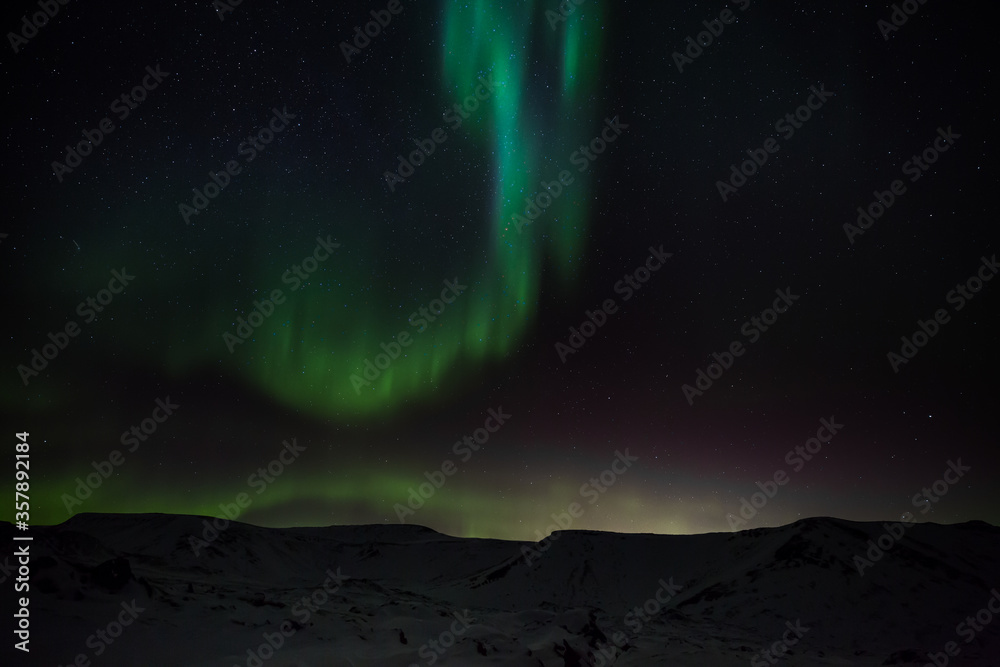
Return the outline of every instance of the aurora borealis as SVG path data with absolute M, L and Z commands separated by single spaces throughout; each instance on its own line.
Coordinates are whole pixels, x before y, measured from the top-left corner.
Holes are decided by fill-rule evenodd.
M 988 125 L 982 118 L 988 65 L 967 48 L 950 60 L 933 54 L 970 38 L 957 10 L 929 5 L 886 40 L 877 25 L 887 7 L 816 7 L 802 3 L 699 3 L 677 9 L 649 3 L 510 1 L 398 1 L 390 14 L 385 3 L 241 4 L 221 13 L 211 3 L 135 9 L 68 4 L 4 62 L 12 111 L 3 171 L 12 213 L 0 239 L 5 304 L 1 416 L 10 433 L 28 430 L 37 447 L 32 470 L 32 522 L 59 523 L 75 512 L 170 512 L 216 516 L 293 438 L 306 449 L 254 498 L 241 520 L 268 526 L 397 522 L 395 507 L 425 482 L 435 489 L 408 521 L 454 535 L 534 539 L 627 449 L 639 459 L 577 518 L 574 528 L 681 533 L 730 530 L 727 519 L 831 414 L 845 427 L 760 513 L 749 528 L 823 514 L 861 520 L 893 518 L 914 508 L 910 498 L 960 456 L 972 470 L 925 518 L 931 521 L 1000 520 L 993 407 L 998 356 L 993 340 L 997 286 L 987 283 L 905 366 L 894 370 L 885 358 L 995 253 Z M 853 244 L 843 231 L 941 126 L 963 136 Z M 773 134 L 773 124 L 823 85 L 831 97 L 733 194 L 720 200 L 715 182 Z M 684 394 L 771 304 L 777 289 L 802 295 L 691 403 Z M 729 4 L 736 18 L 680 72 L 673 57 Z M 76 489 L 116 451 L 116 464 L 87 494 Z M 480 443 L 491 410 L 511 415 Z M 362 48 L 344 49 L 371 20 L 375 24 Z M 11 31 L 34 6 L 24 5 L 5 21 Z M 82 141 L 89 151 L 70 164 L 65 158 Z M 116 274 L 133 276 L 121 290 L 110 288 Z

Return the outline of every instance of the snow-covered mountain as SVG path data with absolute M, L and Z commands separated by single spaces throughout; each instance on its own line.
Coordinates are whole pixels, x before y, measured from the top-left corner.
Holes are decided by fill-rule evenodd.
M 324 528 L 269 529 L 233 522 L 216 534 L 205 530 L 206 518 L 193 516 L 79 514 L 59 526 L 31 528 L 31 657 L 14 650 L 11 664 L 62 665 L 302 667 L 448 665 L 573 666 L 588 665 L 934 665 L 1000 665 L 1000 528 L 979 522 L 954 525 L 860 523 L 828 518 L 805 519 L 785 527 L 686 536 L 560 531 L 541 543 L 455 538 L 413 525 L 336 526 Z M 12 547 L 4 547 L 5 590 L 11 590 L 16 565 Z M 3 523 L 4 545 L 12 545 L 13 526 Z

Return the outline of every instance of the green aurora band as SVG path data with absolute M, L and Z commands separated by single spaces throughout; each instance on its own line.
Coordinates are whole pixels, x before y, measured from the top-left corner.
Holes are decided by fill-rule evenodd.
M 555 181 L 573 150 L 593 137 L 596 114 L 590 107 L 601 55 L 599 10 L 576 12 L 553 30 L 537 2 L 447 2 L 442 43 L 442 87 L 452 99 L 461 99 L 478 77 L 492 73 L 496 90 L 462 128 L 479 151 L 495 156 L 491 180 L 494 184 L 487 265 L 478 274 L 441 275 L 440 280 L 456 277 L 470 288 L 421 334 L 407 324 L 407 314 L 428 302 L 440 290 L 440 282 L 426 286 L 432 296 L 414 298 L 409 308 L 389 314 L 389 303 L 368 303 L 367 316 L 352 314 L 350 328 L 343 327 L 342 305 L 350 288 L 322 293 L 307 289 L 289 296 L 289 303 L 281 306 L 281 317 L 265 323 L 254 338 L 232 356 L 232 370 L 278 400 L 319 416 L 335 417 L 384 414 L 406 400 L 425 398 L 444 385 L 463 381 L 458 369 L 467 371 L 482 360 L 503 357 L 521 339 L 532 318 L 546 249 L 562 283 L 567 285 L 582 251 L 586 228 L 588 186 L 585 175 L 572 170 L 576 180 L 536 223 L 517 233 L 512 216 L 524 213 L 525 198 L 537 194 L 543 181 Z M 529 50 L 542 49 L 562 83 L 557 106 L 543 110 L 525 93 Z M 350 377 L 363 378 L 365 360 L 374 360 L 402 329 L 414 334 L 414 342 L 374 381 L 356 389 Z M 541 110 L 549 117 L 554 139 L 546 148 L 553 160 L 541 163 L 531 121 Z M 218 341 L 220 330 L 232 330 L 232 322 L 213 322 L 206 335 Z M 253 353 L 253 363 L 246 363 L 246 353 Z M 273 272 L 260 281 L 273 280 Z
M 443 6 L 440 89 L 447 100 L 462 100 L 479 76 L 492 75 L 496 90 L 461 128 L 462 140 L 482 155 L 493 172 L 479 178 L 492 186 L 486 221 L 485 248 L 474 249 L 487 261 L 474 268 L 434 267 L 422 293 L 383 294 L 370 273 L 355 266 L 360 258 L 381 258 L 385 241 L 363 232 L 332 240 L 343 244 L 301 291 L 283 290 L 288 300 L 230 355 L 219 332 L 234 332 L 236 315 L 246 315 L 252 300 L 267 298 L 268 291 L 253 292 L 247 285 L 276 288 L 283 269 L 307 255 L 315 245 L 315 234 L 303 233 L 300 245 L 284 244 L 281 253 L 271 253 L 264 240 L 243 242 L 232 257 L 218 259 L 218 282 L 206 292 L 203 276 L 158 276 L 139 251 L 125 246 L 114 230 L 97 228 L 88 239 L 93 266 L 136 266 L 135 288 L 115 305 L 116 324 L 92 324 L 95 333 L 130 331 L 98 346 L 138 359 L 151 370 L 180 380 L 207 370 L 247 382 L 264 396 L 314 418 L 355 423 L 379 419 L 408 403 L 434 400 L 435 392 L 459 389 L 480 364 L 504 358 L 527 333 L 535 313 L 544 267 L 549 266 L 554 284 L 569 289 L 585 252 L 590 172 L 580 173 L 569 164 L 569 156 L 598 133 L 606 110 L 594 108 L 602 54 L 602 4 L 592 3 L 552 27 L 541 2 L 476 0 L 471 2 L 447 1 Z M 255 499 L 248 520 L 278 526 L 266 513 L 305 499 L 335 507 L 366 507 L 372 515 L 394 520 L 393 503 L 405 502 L 409 489 L 422 480 L 416 470 L 398 464 L 394 471 L 357 467 L 331 479 L 321 461 L 291 467 L 286 477 Z M 458 535 L 532 539 L 537 526 L 518 525 L 518 516 L 532 515 L 541 507 L 559 508 L 575 496 L 575 489 L 558 483 L 510 498 L 502 507 L 478 485 L 455 482 L 414 520 Z M 127 475 L 114 475 L 72 512 L 171 512 L 221 516 L 219 504 L 246 490 L 245 480 L 236 473 L 181 493 L 138 460 L 126 462 Z M 67 468 L 33 484 L 32 523 L 60 523 L 68 517 L 64 499 L 92 469 L 88 460 L 65 461 Z M 336 207 L 331 195 L 317 194 L 315 201 L 285 201 L 278 195 L 260 192 L 232 205 L 229 218 L 315 220 L 316 207 Z M 457 276 L 469 288 L 422 334 L 407 323 L 407 315 L 437 296 L 444 280 Z M 413 344 L 375 381 L 356 392 L 350 379 L 403 329 L 414 336 Z M 546 182 L 556 181 L 561 170 L 570 170 L 575 180 L 536 221 L 518 233 L 512 221 Z M 174 243 L 174 210 L 161 221 L 135 205 L 124 205 L 120 217 L 147 226 L 150 242 Z M 145 315 L 134 300 L 140 292 L 145 303 L 169 302 L 179 294 L 191 293 L 185 307 L 202 319 Z M 41 379 L 32 388 L 36 401 L 25 407 L 29 415 L 46 403 L 54 410 L 73 399 L 72 392 Z M 319 525 L 351 522 L 348 513 L 300 518 L 297 523 Z M 365 221 L 375 214 L 346 199 L 343 216 Z M 90 269 L 74 278 L 90 287 L 108 279 L 104 270 Z M 529 80 L 538 86 L 531 64 L 544 63 L 547 88 L 528 91 Z M 74 276 L 55 277 L 50 288 L 58 294 Z M 239 272 L 245 280 L 226 284 L 225 275 Z M 19 391 L 9 380 L 4 393 Z

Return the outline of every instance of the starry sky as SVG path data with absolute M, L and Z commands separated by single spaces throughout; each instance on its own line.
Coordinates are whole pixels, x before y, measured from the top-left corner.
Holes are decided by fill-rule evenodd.
M 31 433 L 31 522 L 54 525 L 79 512 L 168 512 L 219 516 L 244 493 L 239 520 L 270 526 L 413 522 L 458 536 L 539 539 L 556 526 L 634 532 L 691 533 L 771 526 L 818 514 L 854 520 L 1000 521 L 997 441 L 996 250 L 990 36 L 975 4 L 928 3 L 892 22 L 892 3 L 732 2 L 673 3 L 588 0 L 563 16 L 555 0 L 350 2 L 67 4 L 37 29 L 22 24 L 38 4 L 22 3 L 5 11 L 6 149 L 2 162 L 8 214 L 0 232 L 3 320 L 0 418 L 8 433 Z M 924 494 L 958 459 L 968 469 L 944 494 Z M 777 475 L 785 480 L 753 515 L 740 507 Z

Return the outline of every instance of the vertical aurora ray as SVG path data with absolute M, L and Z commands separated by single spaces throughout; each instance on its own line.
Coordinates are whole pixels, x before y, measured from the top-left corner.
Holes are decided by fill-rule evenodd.
M 340 285 L 340 289 L 294 298 L 278 323 L 262 329 L 252 363 L 240 364 L 238 371 L 265 392 L 320 415 L 365 414 L 389 410 L 409 399 L 424 396 L 457 376 L 457 370 L 505 354 L 522 338 L 534 314 L 544 262 L 550 262 L 561 285 L 570 285 L 583 253 L 588 211 L 589 179 L 568 164 L 570 154 L 593 137 L 601 112 L 592 108 L 601 55 L 601 7 L 576 12 L 553 29 L 540 2 L 446 1 L 442 13 L 441 90 L 449 99 L 460 99 L 480 76 L 493 76 L 494 92 L 463 126 L 464 140 L 491 157 L 493 189 L 490 220 L 472 222 L 489 225 L 487 264 L 477 275 L 459 277 L 471 287 L 443 316 L 441 323 L 418 335 L 413 345 L 373 382 L 356 393 L 348 377 L 361 374 L 366 360 L 374 359 L 398 331 L 408 328 L 405 315 L 392 321 L 378 295 L 372 295 L 366 315 L 345 326 L 334 305 L 365 291 L 363 285 Z M 564 169 L 573 171 L 575 182 L 530 226 L 518 233 L 512 218 L 524 212 L 527 197 L 534 197 Z
M 594 114 L 590 109 L 601 57 L 600 6 L 589 12 L 578 11 L 562 24 L 551 25 L 540 2 L 464 3 L 453 0 L 447 4 L 443 52 L 445 85 L 456 87 L 490 71 L 499 86 L 490 101 L 495 119 L 493 137 L 481 137 L 495 157 L 495 197 L 492 222 L 497 274 L 491 277 L 502 285 L 500 297 L 493 305 L 494 312 L 517 313 L 508 333 L 515 337 L 522 332 L 532 313 L 528 307 L 538 296 L 544 250 L 552 253 L 557 274 L 566 283 L 573 270 L 573 258 L 580 256 L 585 235 L 587 179 L 581 174 L 571 188 L 546 211 L 537 224 L 518 231 L 513 223 L 514 215 L 524 213 L 526 199 L 542 191 L 542 182 L 554 182 L 577 144 L 588 141 Z M 528 57 L 536 49 L 558 74 L 558 80 L 549 83 L 560 90 L 559 99 L 551 106 L 542 89 L 528 90 Z M 480 31 L 483 25 L 492 27 L 485 36 Z M 544 118 L 546 127 L 538 127 L 538 118 Z
M 597 131 L 603 110 L 593 110 L 593 116 L 580 111 L 594 104 L 603 53 L 603 4 L 595 3 L 583 11 L 579 9 L 562 24 L 557 32 L 560 40 L 552 57 L 561 59 L 561 93 L 559 118 L 576 118 L 575 122 L 557 125 L 560 129 L 559 144 L 575 150 L 579 145 L 589 143 Z M 590 170 L 580 174 L 574 167 L 572 171 L 576 181 L 564 197 L 557 201 L 552 213 L 553 221 L 548 230 L 553 239 L 556 274 L 563 284 L 568 284 L 573 278 L 585 251 L 587 220 L 589 214 Z
M 578 173 L 568 160 L 571 153 L 594 136 L 606 111 L 595 100 L 602 47 L 599 3 L 582 7 L 552 30 L 543 2 L 442 1 L 438 98 L 449 101 L 463 99 L 480 76 L 493 75 L 494 92 L 460 129 L 463 150 L 476 152 L 474 182 L 487 183 L 483 219 L 461 221 L 478 229 L 467 250 L 487 260 L 477 266 L 443 261 L 419 281 L 392 273 L 393 266 L 410 266 L 424 249 L 400 245 L 387 253 L 386 215 L 349 192 L 273 188 L 268 183 L 281 175 L 266 162 L 240 175 L 238 196 L 228 191 L 182 241 L 190 250 L 189 266 L 158 275 L 143 249 L 113 250 L 81 239 L 95 265 L 134 267 L 140 277 L 123 300 L 176 302 L 172 295 L 197 285 L 194 298 L 150 318 L 139 311 L 115 310 L 116 326 L 133 327 L 136 335 L 112 342 L 116 354 L 174 378 L 188 377 L 209 368 L 245 382 L 276 401 L 324 419 L 385 414 L 404 404 L 431 397 L 437 389 L 457 388 L 483 362 L 504 357 L 523 339 L 535 315 L 544 269 L 564 287 L 570 286 L 584 250 L 590 194 L 588 174 Z M 356 391 L 350 380 L 403 330 L 415 333 L 407 315 L 436 297 L 441 280 L 457 278 L 470 288 L 372 383 Z M 177 244 L 176 201 L 166 200 L 161 211 L 134 210 L 94 213 L 86 226 L 99 230 L 107 216 L 142 221 L 152 244 Z M 313 252 L 316 234 L 328 232 L 345 244 L 296 292 L 280 279 L 287 268 Z M 575 181 L 535 222 L 518 233 L 512 217 L 563 170 L 572 170 Z M 277 287 L 287 300 L 230 353 L 222 337 Z M 233 220 L 242 220 L 255 240 L 233 251 L 226 235 L 234 232 Z M 440 194 L 429 190 L 419 195 L 433 199 Z M 273 156 L 288 148 L 276 143 Z M 395 295 L 385 284 L 394 280 Z

